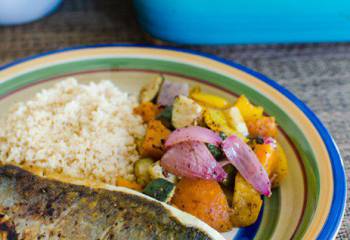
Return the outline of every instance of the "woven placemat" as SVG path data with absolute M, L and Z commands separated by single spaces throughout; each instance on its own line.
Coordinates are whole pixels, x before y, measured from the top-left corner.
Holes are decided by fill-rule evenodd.
M 217 46 L 179 46 L 217 55 L 224 58 L 235 61 L 267 75 L 289 89 L 312 108 L 328 128 L 337 142 L 343 157 L 348 179 L 350 178 L 350 44 L 310 44 L 303 45 Z M 55 49 L 80 45 L 103 43 L 145 43 L 148 39 L 139 27 L 134 15 L 131 1 L 125 0 L 116 1 L 112 0 L 95 1 L 91 0 L 67 0 L 56 13 L 40 21 L 21 26 L 11 27 L 0 27 L 0 64 L 4 64 L 20 58 Z M 350 208 L 348 204 L 342 226 L 338 234 L 337 239 L 350 239 Z

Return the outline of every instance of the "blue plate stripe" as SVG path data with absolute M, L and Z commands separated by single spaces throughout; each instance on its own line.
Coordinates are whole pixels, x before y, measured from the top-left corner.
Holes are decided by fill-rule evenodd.
M 253 225 L 239 229 L 233 240 L 250 240 L 254 238 L 260 226 L 262 220 L 264 209 L 264 204 L 263 204 L 257 220 Z
M 340 153 L 333 139 L 330 134 L 312 110 L 308 107 L 292 93 L 274 81 L 263 75 L 248 68 L 234 62 L 223 59 L 216 56 L 191 50 L 177 49 L 179 48 L 164 46 L 156 46 L 145 44 L 99 44 L 95 45 L 80 46 L 55 50 L 25 58 L 18 60 L 0 67 L 0 71 L 19 64 L 25 62 L 48 55 L 68 51 L 91 48 L 116 47 L 146 47 L 150 48 L 170 50 L 198 55 L 204 57 L 214 60 L 233 67 L 245 72 L 261 80 L 277 90 L 285 96 L 297 106 L 308 118 L 313 124 L 325 143 L 331 162 L 333 173 L 334 193 L 330 211 L 325 224 L 319 234 L 318 239 L 322 240 L 334 238 L 339 228 L 345 208 L 346 196 L 346 180 L 344 168 Z M 240 230 L 239 233 L 245 230 Z

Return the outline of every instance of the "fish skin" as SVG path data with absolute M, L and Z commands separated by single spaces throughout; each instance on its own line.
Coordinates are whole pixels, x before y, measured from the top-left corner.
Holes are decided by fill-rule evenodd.
M 103 189 L 97 189 L 65 183 L 36 176 L 15 166 L 7 165 L 0 167 L 0 238 L 28 240 L 35 239 L 72 239 L 76 240 L 89 239 L 103 240 L 146 239 L 185 239 L 207 240 L 211 239 L 206 233 L 194 227 L 185 226 L 174 217 L 159 203 L 136 195 Z

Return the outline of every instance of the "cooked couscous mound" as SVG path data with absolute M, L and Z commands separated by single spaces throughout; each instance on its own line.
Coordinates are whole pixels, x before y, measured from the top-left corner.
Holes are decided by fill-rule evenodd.
M 135 141 L 143 137 L 145 133 L 145 128 L 140 117 L 133 114 L 133 109 L 137 104 L 137 98 L 121 91 L 111 81 L 104 81 L 87 85 L 79 84 L 76 79 L 70 78 L 57 84 L 52 88 L 40 92 L 32 100 L 16 104 L 0 125 L 0 162 L 5 163 L 11 163 L 48 169 L 75 177 L 101 181 L 115 185 L 116 177 L 122 177 L 133 181 L 133 163 L 139 159 Z

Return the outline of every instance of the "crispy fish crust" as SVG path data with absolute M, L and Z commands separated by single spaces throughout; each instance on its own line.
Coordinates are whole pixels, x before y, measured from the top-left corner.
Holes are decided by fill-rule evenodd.
M 150 199 L 139 194 L 131 194 L 129 190 L 119 190 L 113 191 L 100 188 L 95 188 L 67 183 L 40 177 L 15 166 L 8 165 L 0 167 L 0 239 L 72 239 L 76 240 L 85 239 L 193 239 L 201 240 L 205 239 L 223 239 L 218 233 L 211 229 L 205 230 L 209 227 L 202 223 L 198 223 L 201 227 L 185 224 L 173 213 L 178 211 Z M 185 222 L 199 222 L 194 218 L 185 214 L 185 218 L 189 218 Z

